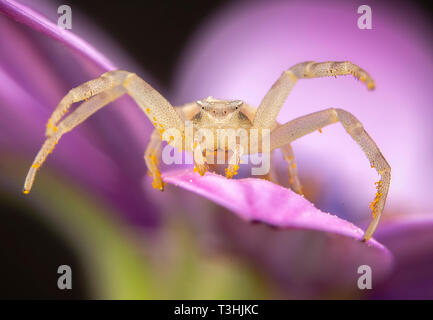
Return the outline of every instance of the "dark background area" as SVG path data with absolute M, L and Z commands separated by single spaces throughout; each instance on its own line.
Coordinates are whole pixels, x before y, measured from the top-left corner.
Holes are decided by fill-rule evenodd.
M 84 270 L 76 254 L 67 241 L 61 237 L 52 227 L 45 223 L 37 216 L 44 214 L 28 206 L 22 201 L 22 195 L 9 193 L 6 188 L 0 187 L 0 209 L 2 220 L 0 227 L 0 299 L 72 299 L 89 298 L 89 289 L 85 281 Z M 73 271 L 72 281 L 73 285 L 72 290 L 59 290 L 57 286 L 58 279 L 61 275 L 57 273 L 57 268 L 62 264 L 69 265 Z
M 170 88 L 173 69 L 176 65 L 179 56 L 190 37 L 198 27 L 217 11 L 234 0 L 201 0 L 179 1 L 157 0 L 125 0 L 121 2 L 117 1 L 91 0 L 69 0 L 62 2 L 80 10 L 80 14 L 84 14 L 94 23 L 105 30 L 147 71 L 166 89 Z M 431 7 L 431 1 L 415 1 L 407 0 L 402 2 L 419 7 L 428 17 L 433 19 Z M 393 1 L 381 0 L 381 2 L 387 2 L 394 6 L 398 5 L 400 1 Z M 147 43 L 155 44 L 150 49 Z M 370 3 L 361 0 L 359 4 Z M 252 2 L 257 0 L 239 0 Z M 143 40 L 138 43 L 136 37 Z
M 102 28 L 122 46 L 136 62 L 142 65 L 144 69 L 159 81 L 163 87 L 169 88 L 171 77 L 179 55 L 189 38 L 197 28 L 217 10 L 230 2 L 230 0 L 215 0 L 209 1 L 203 0 L 181 1 L 147 0 L 126 0 L 121 2 L 115 1 L 93 0 L 74 0 L 61 3 L 68 4 L 72 8 L 77 9 L 95 24 Z M 154 44 L 150 49 L 148 43 Z
M 132 0 L 116 1 L 92 0 L 70 0 L 61 3 L 68 4 L 104 30 L 128 52 L 130 56 L 155 78 L 165 88 L 170 88 L 174 68 L 178 61 L 179 54 L 197 28 L 219 9 L 230 2 L 229 0 L 195 1 Z M 81 270 L 77 256 L 69 245 L 46 225 L 41 225 L 41 219 L 36 219 L 27 213 L 37 216 L 37 212 L 23 206 L 17 195 L 9 195 L 4 189 L 0 193 L 0 202 L 3 221 L 0 225 L 0 260 L 2 265 L 0 269 L 1 285 L 0 298 L 90 298 L 88 289 L 83 281 L 79 282 Z M 60 261 L 73 267 L 74 273 L 74 290 L 62 291 L 58 290 L 56 284 L 58 275 L 56 271 Z M 432 14 L 428 1 L 416 1 L 411 4 L 417 6 L 431 18 Z M 148 43 L 154 44 L 150 49 Z M 137 37 L 143 40 L 137 42 Z

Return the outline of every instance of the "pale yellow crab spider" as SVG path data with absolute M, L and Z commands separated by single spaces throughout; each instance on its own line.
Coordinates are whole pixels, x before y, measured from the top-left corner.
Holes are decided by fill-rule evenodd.
M 391 168 L 372 139 L 364 129 L 362 124 L 350 113 L 342 109 L 332 108 L 310 114 L 282 124 L 275 121 L 282 106 L 298 79 L 345 75 L 352 75 L 366 84 L 368 89 L 374 89 L 374 81 L 366 71 L 351 62 L 326 62 L 318 63 L 310 61 L 298 64 L 283 72 L 262 100 L 257 110 L 240 100 L 221 100 L 210 97 L 175 108 L 159 93 L 134 73 L 118 70 L 107 72 L 98 78 L 85 83 L 73 89 L 61 100 L 48 121 L 46 132 L 46 141 L 36 156 L 26 178 L 23 191 L 26 194 L 30 192 L 36 173 L 63 134 L 70 131 L 104 106 L 126 93 L 130 95 L 145 113 L 155 127 L 144 156 L 146 164 L 153 178 L 153 187 L 163 190 L 164 186 L 158 166 L 162 140 L 166 140 L 171 145 L 180 149 L 193 152 L 196 165 L 195 170 L 204 175 L 207 168 L 205 151 L 210 149 L 197 140 L 193 140 L 191 144 L 185 143 L 187 139 L 185 121 L 189 121 L 198 129 L 206 128 L 210 130 L 223 129 L 237 129 L 270 131 L 270 150 L 258 150 L 258 152 L 271 152 L 279 147 L 288 163 L 288 171 L 292 188 L 298 193 L 302 192 L 297 173 L 295 158 L 290 143 L 298 138 L 339 121 L 351 137 L 357 142 L 381 177 L 380 181 L 376 183 L 378 192 L 370 206 L 373 213 L 373 218 L 362 239 L 367 240 L 371 238 L 377 226 L 384 207 L 390 183 Z M 234 148 L 230 163 L 226 170 L 227 177 L 231 177 L 237 173 L 241 156 L 249 150 L 250 141 L 246 141 L 246 146 L 238 145 Z M 163 133 L 169 129 L 175 129 L 181 133 L 181 139 L 166 138 Z M 71 104 L 85 100 L 75 111 L 66 116 Z M 215 149 L 228 151 L 227 146 L 216 140 Z

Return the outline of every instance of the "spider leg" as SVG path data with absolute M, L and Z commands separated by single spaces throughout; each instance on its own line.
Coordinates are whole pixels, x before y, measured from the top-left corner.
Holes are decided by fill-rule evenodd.
M 338 62 L 324 62 L 318 63 L 310 61 L 294 65 L 289 69 L 283 72 L 279 79 L 273 85 L 263 99 L 254 117 L 253 126 L 257 128 L 271 128 L 275 122 L 276 118 L 279 113 L 284 102 L 296 83 L 298 79 L 307 78 L 313 78 L 329 76 L 352 75 L 356 78 L 366 83 L 368 89 L 374 89 L 374 81 L 367 72 L 358 66 L 348 61 Z
M 100 77 L 85 83 L 71 90 L 61 101 L 54 111 L 48 122 L 46 131 L 47 139 L 38 153 L 26 177 L 23 192 L 29 193 L 35 178 L 37 171 L 46 159 L 48 155 L 53 149 L 63 134 L 68 132 L 104 106 L 126 93 L 131 96 L 145 113 L 160 134 L 165 140 L 164 131 L 174 129 L 173 136 L 168 135 L 167 140 L 174 147 L 182 148 L 184 137 L 184 124 L 180 116 L 167 100 L 147 83 L 135 74 L 120 70 L 116 70 L 105 73 Z M 73 112 L 61 121 L 62 117 L 67 113 L 71 104 L 82 100 L 86 100 Z M 173 137 L 177 139 L 170 139 Z
M 159 170 L 159 163 L 161 156 L 161 147 L 162 141 L 159 133 L 156 128 L 151 135 L 150 141 L 147 146 L 144 156 L 145 162 L 148 169 L 150 173 L 153 178 L 152 186 L 156 189 L 163 191 L 165 184 L 162 180 L 160 171 Z
M 194 166 L 194 172 L 198 173 L 202 176 L 205 174 L 208 169 L 208 167 L 206 161 L 206 150 L 204 145 L 200 142 L 195 141 L 194 144 L 193 150 Z
M 285 160 L 287 161 L 288 165 L 289 183 L 292 188 L 295 192 L 299 194 L 303 194 L 302 189 L 298 175 L 298 173 L 295 156 L 293 150 L 292 146 L 289 144 L 283 145 L 280 149 Z
M 375 198 L 369 207 L 372 209 L 373 218 L 364 235 L 362 240 L 366 241 L 371 238 L 376 229 L 385 205 L 390 183 L 391 173 L 391 168 L 373 140 L 364 129 L 362 123 L 350 113 L 341 109 L 336 109 L 333 108 L 313 113 L 293 120 L 277 128 L 271 132 L 271 150 L 281 147 L 303 136 L 333 123 L 340 122 L 348 133 L 360 146 L 369 160 L 372 167 L 376 169 L 380 176 L 380 180 L 376 183 L 377 191 Z
M 132 97 L 145 113 L 156 129 L 163 135 L 164 131 L 171 129 L 176 129 L 183 138 L 185 125 L 176 109 L 157 91 L 146 82 L 135 74 L 130 72 L 122 84 L 126 89 L 128 94 Z M 174 147 L 179 148 L 183 148 L 183 139 L 174 139 L 173 141 L 167 141 Z
M 52 152 L 62 135 L 68 132 L 81 123 L 91 115 L 104 106 L 123 95 L 127 91 L 122 87 L 115 87 L 114 89 L 108 90 L 93 97 L 80 105 L 74 112 L 69 115 L 56 127 L 56 131 L 49 135 L 36 156 L 27 174 L 24 185 L 23 192 L 26 194 L 30 192 L 35 179 L 36 173 L 45 161 L 48 155 Z
M 152 133 L 144 155 L 145 162 L 150 174 L 153 178 L 152 184 L 155 189 L 164 190 L 165 183 L 163 182 L 159 168 L 159 164 L 161 156 L 162 139 L 160 130 L 155 129 Z M 180 107 L 176 107 L 175 109 L 183 121 L 189 120 L 200 110 L 196 103 L 189 103 Z
M 240 159 L 242 156 L 241 146 L 238 144 L 236 144 L 233 149 L 233 151 L 231 156 L 229 160 L 229 164 L 227 168 L 225 170 L 226 176 L 227 178 L 231 178 L 236 175 L 238 174 Z
M 82 84 L 77 87 L 70 90 L 59 103 L 50 117 L 46 126 L 46 136 L 48 137 L 54 134 L 58 130 L 57 125 L 61 118 L 69 111 L 71 104 L 85 100 L 102 92 L 113 88 L 122 84 L 129 73 L 125 71 L 116 70 L 114 71 L 110 71 L 103 74 L 98 78 L 89 81 Z
M 276 184 L 279 184 L 278 176 L 277 176 L 275 168 L 275 151 L 271 151 L 273 152 L 270 152 L 270 164 L 268 173 L 264 174 L 261 178 L 267 180 Z

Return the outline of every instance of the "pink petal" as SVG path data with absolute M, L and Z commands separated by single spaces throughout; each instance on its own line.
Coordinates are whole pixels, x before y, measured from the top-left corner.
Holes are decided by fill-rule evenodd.
M 306 199 L 290 190 L 266 180 L 253 178 L 237 179 L 228 179 L 220 175 L 212 173 L 206 173 L 203 177 L 189 170 L 180 170 L 178 171 L 169 171 L 163 175 L 164 181 L 198 194 L 211 200 L 222 206 L 232 210 L 242 218 L 248 221 L 261 222 L 278 227 L 308 229 L 334 233 L 358 240 L 362 239 L 363 231 L 349 222 L 329 213 L 322 212 Z M 372 239 L 370 243 L 380 248 L 384 247 Z
M 316 208 L 306 199 L 290 190 L 265 180 L 253 178 L 231 180 L 217 174 L 209 173 L 201 176 L 188 170 L 177 170 L 164 173 L 163 178 L 166 182 L 204 197 L 230 210 L 246 221 L 262 223 L 257 225 L 248 224 L 232 220 L 225 227 L 231 229 L 223 234 L 231 240 L 231 247 L 236 255 L 245 255 L 257 265 L 267 269 L 266 273 L 275 277 L 276 283 L 292 291 L 284 296 L 297 298 L 319 296 L 343 289 L 355 295 L 360 293 L 356 283 L 359 276 L 357 270 L 360 265 L 369 265 L 374 272 L 376 284 L 382 282 L 391 271 L 393 259 L 388 249 L 374 239 L 365 243 L 361 242 L 363 231 L 351 223 L 331 214 L 322 212 Z M 281 232 L 274 232 L 275 237 L 271 237 L 262 226 L 267 225 L 280 228 Z M 190 213 L 194 215 L 209 215 L 211 210 Z M 312 293 L 311 288 L 322 288 Z
M 0 0 L 0 10 L 8 15 L 17 21 L 58 41 L 65 44 L 90 60 L 98 64 L 101 68 L 109 70 L 115 69 L 113 63 L 94 48 L 86 42 L 67 30 L 62 29 L 52 22 L 48 20 L 43 16 L 31 9 L 12 0 Z

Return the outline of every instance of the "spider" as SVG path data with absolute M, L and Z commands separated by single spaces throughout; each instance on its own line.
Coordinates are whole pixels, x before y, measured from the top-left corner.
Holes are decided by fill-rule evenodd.
M 288 172 L 291 186 L 295 192 L 302 194 L 300 182 L 298 178 L 294 154 L 290 142 L 333 123 L 340 122 L 349 135 L 358 143 L 370 161 L 371 167 L 376 169 L 381 178 L 376 184 L 377 192 L 371 206 L 373 219 L 362 237 L 364 242 L 371 238 L 377 226 L 384 207 L 390 184 L 391 168 L 375 143 L 364 129 L 360 121 L 350 113 L 342 109 L 332 108 L 312 113 L 295 119 L 284 124 L 277 123 L 276 118 L 282 106 L 298 79 L 329 76 L 352 75 L 365 84 L 370 91 L 375 87 L 373 80 L 367 72 L 358 66 L 348 61 L 336 62 L 320 62 L 309 61 L 297 64 L 283 72 L 262 100 L 257 110 L 240 100 L 221 100 L 210 97 L 175 108 L 160 94 L 136 74 L 120 70 L 110 71 L 71 90 L 60 102 L 47 122 L 45 142 L 36 156 L 26 177 L 23 193 L 29 193 L 38 170 L 63 134 L 70 131 L 104 106 L 126 93 L 130 95 L 145 113 L 155 127 L 144 156 L 147 167 L 153 178 L 153 188 L 163 190 L 164 186 L 158 166 L 162 141 L 166 141 L 171 145 L 182 150 L 193 152 L 195 164 L 194 170 L 203 175 L 207 169 L 205 152 L 210 150 L 199 141 L 195 140 L 193 145 L 185 142 L 188 138 L 186 121 L 192 122 L 197 128 L 218 129 L 237 129 L 242 128 L 249 131 L 256 130 L 269 132 L 270 145 L 268 149 L 257 151 L 270 153 L 274 150 L 280 148 L 285 159 L 288 163 Z M 233 150 L 230 162 L 226 170 L 226 176 L 230 178 L 237 174 L 241 156 L 248 153 L 250 149 L 237 145 Z M 181 133 L 180 140 L 164 134 L 169 129 L 174 129 Z M 228 152 L 228 146 L 217 140 L 214 148 Z M 65 116 L 72 104 L 85 100 L 76 110 Z

